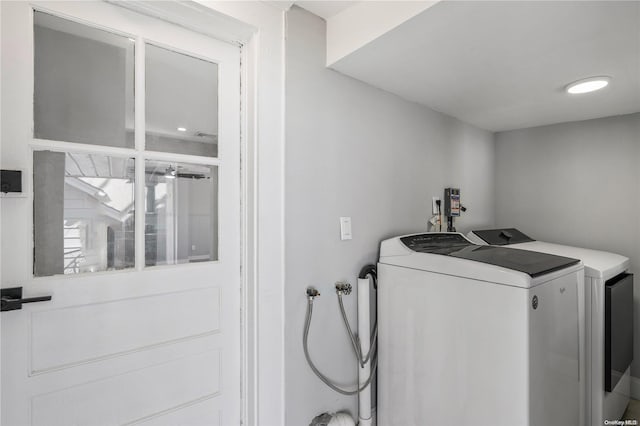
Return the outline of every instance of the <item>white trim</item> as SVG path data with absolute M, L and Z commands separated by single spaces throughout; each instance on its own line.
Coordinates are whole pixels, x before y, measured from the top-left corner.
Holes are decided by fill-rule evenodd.
M 244 397 L 242 403 L 242 417 L 243 424 L 251 425 L 256 424 L 256 416 L 258 412 L 258 399 L 256 380 L 258 366 L 257 339 L 257 313 L 255 272 L 257 268 L 257 245 L 255 241 L 255 233 L 257 217 L 255 211 L 257 191 L 251 189 L 256 188 L 255 157 L 255 112 L 249 100 L 249 95 L 256 87 L 255 70 L 248 65 L 254 62 L 256 39 L 243 46 L 241 53 L 241 154 L 242 234 L 245 238 L 242 247 L 242 280 L 243 284 L 242 299 L 242 333 L 242 389 Z
M 282 96 L 281 109 L 280 130 L 283 137 L 283 146 L 280 152 L 280 163 L 279 186 L 282 190 L 280 208 L 280 225 L 281 257 L 281 264 L 280 264 L 283 287 L 282 292 L 282 298 L 283 302 L 280 307 L 281 327 L 280 333 L 283 337 L 283 345 L 284 343 L 284 336 L 286 336 L 286 306 L 284 302 L 284 283 L 286 275 L 286 260 L 285 256 L 286 250 L 286 211 L 285 184 L 286 172 L 285 168 L 286 162 L 286 151 L 284 148 L 284 139 L 286 132 L 286 46 L 287 22 L 286 11 L 281 12 L 281 31 L 283 35 L 281 39 L 281 47 L 282 51 L 281 64 L 282 69 L 281 78 L 281 98 Z M 285 375 L 286 369 L 284 350 L 283 346 L 283 353 L 280 360 L 281 365 L 283 385 L 281 389 L 281 409 L 283 413 L 286 413 Z
M 242 43 L 251 39 L 255 31 L 254 27 L 239 20 L 235 20 L 214 11 L 215 7 L 209 7 L 194 1 L 170 2 L 154 2 L 135 0 L 123 2 L 119 0 L 103 0 L 109 3 L 152 17 L 219 40 L 231 43 Z
M 247 306 L 247 315 L 255 315 L 253 322 L 247 323 L 255 326 L 255 335 L 249 341 L 248 355 L 255 354 L 256 360 L 247 360 L 248 364 L 256 367 L 246 393 L 248 399 L 255 397 L 256 401 L 246 401 L 248 414 L 245 425 L 276 426 L 285 424 L 284 319 L 284 184 L 283 177 L 284 134 L 283 129 L 284 109 L 284 34 L 283 22 L 284 12 L 263 2 L 235 2 L 196 0 L 200 4 L 254 28 L 254 32 L 250 38 L 243 39 L 248 53 L 243 59 L 243 67 L 255 75 L 242 84 L 247 88 L 246 110 L 250 112 L 248 120 L 247 138 L 248 154 L 255 156 L 247 160 L 248 184 L 246 201 L 256 203 L 247 207 L 247 242 L 250 246 L 244 252 L 255 256 L 245 263 L 247 283 L 245 300 L 255 297 L 252 305 Z
M 139 153 L 134 148 L 124 148 L 101 145 L 70 142 L 52 140 L 38 139 L 35 138 L 28 142 L 28 146 L 33 150 L 50 150 L 64 152 L 91 153 L 99 153 L 105 155 L 120 157 L 133 157 Z
M 217 166 L 221 166 L 221 160 L 217 157 L 210 157 L 158 151 L 139 151 L 135 149 L 114 147 L 99 145 L 59 141 L 38 139 L 34 139 L 27 145 L 33 150 L 48 150 L 62 152 L 85 153 L 97 153 L 104 155 L 115 157 L 134 157 L 142 155 L 147 160 L 163 161 L 175 163 L 185 163 Z M 144 140 L 144 133 L 142 137 Z
M 135 62 L 134 77 L 134 148 L 138 151 L 144 151 L 146 143 L 146 92 L 145 88 L 146 74 L 146 63 L 145 40 L 138 35 L 135 39 L 135 51 L 134 58 Z
M 173 163 L 183 163 L 214 166 L 222 167 L 222 163 L 220 159 L 216 157 L 208 157 L 185 154 L 180 154 L 167 152 L 153 151 L 145 151 L 144 156 L 146 160 L 163 161 Z
M 145 51 L 145 43 L 143 37 L 137 36 L 135 39 L 134 68 L 134 150 L 143 154 L 146 142 L 146 117 L 145 64 L 146 60 Z M 145 190 L 146 188 L 145 182 L 146 178 L 145 161 L 144 155 L 135 155 L 135 195 L 134 199 L 135 209 L 134 243 L 135 247 L 134 253 L 135 259 L 134 263 L 136 271 L 142 271 L 145 266 L 145 258 L 146 198 Z
M 177 47 L 172 45 L 165 42 L 158 42 L 153 39 L 143 39 L 144 45 L 148 44 L 154 47 L 167 50 L 176 53 L 196 59 L 204 61 L 218 65 L 219 67 L 223 67 L 224 60 L 219 57 L 215 57 L 208 55 L 193 53 L 183 48 Z M 234 43 L 228 43 L 230 44 L 237 45 Z
M 90 21 L 76 16 L 74 14 L 63 11 L 56 7 L 48 7 L 47 4 L 37 0 L 34 0 L 31 4 L 31 8 L 36 12 L 41 12 L 79 24 L 119 36 L 129 38 L 133 38 L 137 36 L 132 32 L 127 32 L 119 30 L 118 29 L 103 25 L 97 22 Z
M 145 216 L 146 210 L 145 178 L 146 180 L 145 159 L 143 156 L 139 155 L 134 158 L 135 164 L 135 180 L 134 189 L 135 193 L 134 204 L 135 208 L 134 244 L 135 248 L 134 255 L 135 260 L 134 263 L 136 271 L 141 271 L 145 269 L 145 236 L 146 220 Z

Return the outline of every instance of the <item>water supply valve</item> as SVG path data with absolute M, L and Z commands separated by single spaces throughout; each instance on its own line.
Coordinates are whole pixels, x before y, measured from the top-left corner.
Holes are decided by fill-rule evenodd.
M 352 291 L 352 287 L 351 284 L 345 281 L 339 281 L 335 283 L 336 292 L 339 294 L 349 295 Z
M 315 288 L 310 286 L 311 287 L 307 287 L 306 292 L 307 297 L 311 300 L 312 300 L 316 297 L 320 296 L 320 295 L 319 291 Z

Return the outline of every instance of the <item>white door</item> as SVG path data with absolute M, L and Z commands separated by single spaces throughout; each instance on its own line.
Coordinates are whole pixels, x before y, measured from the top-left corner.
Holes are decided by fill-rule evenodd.
M 235 46 L 102 2 L 1 2 L 2 105 L 1 169 L 22 171 L 23 192 L 1 194 L 1 283 L 6 307 L 19 307 L 7 289 L 22 287 L 22 298 L 52 295 L 52 300 L 22 304 L 20 309 L 1 312 L 1 426 L 143 425 L 239 425 L 241 413 L 240 289 L 240 49 Z

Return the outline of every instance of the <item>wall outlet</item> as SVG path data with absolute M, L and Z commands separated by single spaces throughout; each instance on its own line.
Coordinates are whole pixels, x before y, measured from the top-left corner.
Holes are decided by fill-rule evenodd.
M 432 214 L 437 215 L 439 212 L 437 202 L 440 201 L 440 197 L 435 196 L 433 197 L 432 198 Z

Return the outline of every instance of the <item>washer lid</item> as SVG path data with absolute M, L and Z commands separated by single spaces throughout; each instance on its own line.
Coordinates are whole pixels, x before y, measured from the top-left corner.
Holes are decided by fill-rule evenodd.
M 423 253 L 437 254 L 489 264 L 525 273 L 532 277 L 537 277 L 578 264 L 580 260 L 572 258 L 518 249 L 492 246 L 482 246 L 473 244 L 460 234 L 448 233 L 428 233 L 407 236 L 400 238 L 401 242 L 412 251 Z
M 502 245 L 515 244 L 536 241 L 534 240 L 517 229 L 513 228 L 504 228 L 498 229 L 475 230 L 471 231 L 489 245 Z

